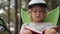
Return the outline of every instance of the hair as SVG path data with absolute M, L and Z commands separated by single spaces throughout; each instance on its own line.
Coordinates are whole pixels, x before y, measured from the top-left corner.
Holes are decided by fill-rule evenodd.
M 32 9 L 28 9 L 28 12 L 30 16 L 31 22 L 33 19 L 31 15 L 30 15 L 32 11 Z

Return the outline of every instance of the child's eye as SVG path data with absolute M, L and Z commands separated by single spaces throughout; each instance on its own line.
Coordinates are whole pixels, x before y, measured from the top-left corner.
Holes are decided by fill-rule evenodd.
M 36 12 L 38 11 L 34 11 L 32 12 Z
M 40 10 L 42 11 L 38 11 L 41 12 L 46 12 L 44 10 Z

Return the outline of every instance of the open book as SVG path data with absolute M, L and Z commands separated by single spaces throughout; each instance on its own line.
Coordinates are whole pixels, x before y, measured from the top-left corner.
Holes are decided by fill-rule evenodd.
M 38 34 L 42 34 L 42 32 L 36 30 L 26 26 L 25 29 L 29 30 L 33 33 Z

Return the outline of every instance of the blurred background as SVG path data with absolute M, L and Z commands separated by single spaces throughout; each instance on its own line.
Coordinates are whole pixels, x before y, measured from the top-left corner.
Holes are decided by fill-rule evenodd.
M 5 23 L 7 28 L 11 31 L 12 34 L 19 34 L 21 26 L 23 23 L 23 21 L 21 17 L 21 9 L 23 9 L 27 11 L 27 7 L 30 0 L 0 0 L 0 18 L 2 18 L 3 19 Z M 47 10 L 48 9 L 47 11 L 49 11 L 55 8 L 60 5 L 60 3 L 59 5 L 60 0 L 45 0 L 48 6 Z M 57 25 L 58 24 L 59 27 L 60 25 L 60 15 L 59 18 Z

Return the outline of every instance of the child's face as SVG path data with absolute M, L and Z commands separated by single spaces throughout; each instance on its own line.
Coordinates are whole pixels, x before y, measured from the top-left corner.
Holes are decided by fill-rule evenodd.
M 33 20 L 37 21 L 41 21 L 44 20 L 44 19 L 46 15 L 46 13 L 45 8 L 43 8 L 39 6 L 34 6 L 31 11 L 31 14 L 29 15 L 31 15 Z

